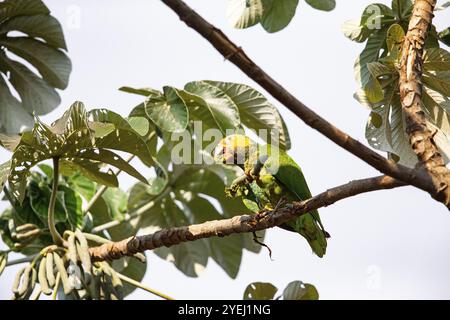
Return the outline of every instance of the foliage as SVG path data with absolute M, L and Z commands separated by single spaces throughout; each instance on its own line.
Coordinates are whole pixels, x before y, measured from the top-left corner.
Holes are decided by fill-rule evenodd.
M 244 292 L 243 300 L 280 300 L 278 299 L 286 300 L 319 300 L 319 294 L 316 288 L 312 284 L 304 283 L 301 281 L 294 281 L 289 283 L 280 295 L 276 297 L 275 296 L 278 290 L 273 284 L 269 283 L 259 282 L 255 282 L 248 285 Z
M 59 93 L 54 89 L 63 89 L 67 87 L 72 66 L 70 60 L 63 51 L 67 49 L 61 26 L 57 20 L 51 15 L 49 10 L 41 0 L 6 0 L 0 3 L 0 45 L 2 49 L 0 53 L 0 113 L 0 131 L 9 134 L 18 132 L 25 128 L 33 126 L 33 113 L 40 115 L 46 114 L 59 105 L 60 101 Z M 23 59 L 39 71 L 40 77 L 27 66 L 16 60 L 16 56 Z M 13 87 L 20 97 L 20 101 L 13 95 L 8 86 L 8 82 Z M 24 35 L 16 35 L 18 31 Z
M 381 4 L 370 4 L 364 11 L 359 21 L 351 20 L 343 24 L 343 32 L 350 39 L 357 42 L 366 42 L 365 46 L 355 63 L 355 77 L 360 88 L 354 97 L 363 105 L 372 110 L 366 127 L 366 137 L 370 145 L 375 148 L 388 153 L 389 157 L 404 165 L 412 167 L 417 163 L 417 158 L 412 149 L 405 130 L 406 126 L 402 112 L 398 86 L 399 80 L 400 56 L 402 44 L 412 10 L 412 2 L 408 0 L 393 0 L 391 8 Z M 433 25 L 425 45 L 425 54 L 423 82 L 423 110 L 427 117 L 429 128 L 435 133 L 434 137 L 438 147 L 448 162 L 450 155 L 450 145 L 448 139 L 450 132 L 449 112 L 450 102 L 448 98 L 450 94 L 450 53 L 444 49 L 439 47 L 439 37 Z
M 147 165 L 155 164 L 145 141 L 132 127 L 128 122 L 119 115 L 106 109 L 97 109 L 87 112 L 81 102 L 76 102 L 66 111 L 62 117 L 49 126 L 42 122 L 36 116 L 33 130 L 22 133 L 21 136 L 9 136 L 1 135 L 0 140 L 3 146 L 13 152 L 9 169 L 5 169 L 10 175 L 2 174 L 3 183 L 6 178 L 15 197 L 22 203 L 25 194 L 25 190 L 30 170 L 36 164 L 46 159 L 57 158 L 61 163 L 62 169 L 68 176 L 72 172 L 79 171 L 87 177 L 99 183 L 114 187 L 118 186 L 117 179 L 111 171 L 105 172 L 101 171 L 101 165 L 106 164 L 114 166 L 142 181 L 147 182 L 141 174 L 118 155 L 111 151 L 111 149 L 131 153 L 138 156 Z
M 227 15 L 228 19 L 233 27 L 240 29 L 248 28 L 257 24 L 260 23 L 265 30 L 270 33 L 278 32 L 286 27 L 290 22 L 294 16 L 299 2 L 298 0 L 229 0 Z M 326 11 L 330 11 L 334 9 L 336 5 L 335 0 L 305 0 L 309 5 L 316 9 Z

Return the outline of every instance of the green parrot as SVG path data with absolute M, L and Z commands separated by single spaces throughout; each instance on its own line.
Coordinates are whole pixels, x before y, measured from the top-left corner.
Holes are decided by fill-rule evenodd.
M 244 175 L 235 180 L 227 190 L 228 194 L 232 196 L 241 196 L 245 205 L 252 211 L 256 213 L 266 210 L 272 210 L 285 203 L 304 200 L 311 198 L 311 194 L 300 167 L 285 151 L 268 145 L 262 146 L 243 135 L 233 134 L 221 140 L 214 150 L 214 161 L 229 165 L 237 165 L 244 171 Z M 298 233 L 306 238 L 316 256 L 323 257 L 326 252 L 328 234 L 323 227 L 318 211 L 314 210 L 280 226 L 281 228 Z

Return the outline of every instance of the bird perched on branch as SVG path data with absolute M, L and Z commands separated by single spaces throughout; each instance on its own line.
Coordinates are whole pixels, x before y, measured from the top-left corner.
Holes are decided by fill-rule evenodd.
M 291 202 L 305 200 L 311 198 L 311 194 L 300 167 L 285 151 L 270 145 L 259 145 L 246 136 L 237 134 L 233 134 L 221 140 L 214 150 L 214 161 L 229 165 L 237 165 L 244 171 L 243 175 L 235 180 L 226 190 L 227 194 L 234 197 L 241 196 L 246 207 L 256 213 L 265 212 L 269 214 L 280 206 L 288 206 Z M 326 252 L 328 234 L 322 224 L 317 210 L 313 210 L 301 216 L 280 226 L 281 228 L 298 233 L 308 241 L 314 253 L 320 257 L 324 256 Z

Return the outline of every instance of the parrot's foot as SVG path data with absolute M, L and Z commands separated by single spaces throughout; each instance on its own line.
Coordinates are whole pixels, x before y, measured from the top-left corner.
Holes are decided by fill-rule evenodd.
M 277 203 L 274 209 L 270 210 L 264 210 L 256 214 L 255 217 L 258 221 L 264 218 L 277 212 L 280 207 L 286 202 L 286 200 L 283 196 Z
M 258 240 L 260 238 L 262 238 L 256 235 L 256 232 L 252 232 L 253 236 L 253 241 L 258 244 L 268 249 L 269 253 L 269 257 L 272 261 L 273 260 L 272 257 L 272 251 L 270 247 L 264 243 Z

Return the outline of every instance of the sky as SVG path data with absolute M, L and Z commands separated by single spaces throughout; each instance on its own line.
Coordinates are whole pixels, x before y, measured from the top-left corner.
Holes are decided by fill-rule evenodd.
M 278 229 L 269 230 L 265 241 L 273 249 L 273 262 L 263 250 L 261 254 L 245 252 L 238 277 L 232 280 L 212 260 L 198 278 L 187 278 L 170 263 L 148 253 L 149 265 L 143 283 L 178 299 L 241 299 L 246 286 L 254 281 L 271 282 L 281 290 L 291 281 L 298 280 L 316 285 L 321 299 L 450 299 L 450 214 L 444 206 L 436 202 L 427 194 L 410 186 L 388 191 L 379 191 L 347 199 L 320 210 L 323 223 L 331 235 L 326 256 L 321 259 L 313 255 L 306 242 L 297 235 Z M 301 165 L 313 195 L 355 179 L 378 175 L 377 171 L 306 125 L 222 56 L 194 31 L 185 26 L 171 10 L 158 0 L 95 0 L 45 0 L 46 4 L 63 26 L 73 67 L 69 87 L 61 93 L 62 105 L 43 119 L 48 122 L 55 120 L 76 100 L 83 101 L 89 109 L 106 107 L 125 116 L 142 98 L 116 90 L 122 85 L 159 88 L 165 85 L 180 87 L 192 80 L 216 80 L 247 84 L 259 90 L 279 109 L 287 123 L 293 144 L 290 155 Z M 191 0 L 186 2 L 205 18 L 221 29 L 269 74 L 310 108 L 367 146 L 364 132 L 369 111 L 357 103 L 352 96 L 357 87 L 354 79 L 353 64 L 362 47 L 341 35 L 340 26 L 346 20 L 359 17 L 370 1 L 339 1 L 335 10 L 328 13 L 314 10 L 301 0 L 295 16 L 288 28 L 274 34 L 268 34 L 259 26 L 244 30 L 233 29 L 226 20 L 226 0 L 207 1 Z M 0 278 L 0 299 L 9 299 L 12 280 L 19 266 L 8 268 Z M 439 30 L 448 26 L 450 10 L 438 13 L 435 22 Z M 139 299 L 155 299 L 151 294 L 138 289 L 128 298 Z M 126 190 L 136 182 L 124 174 L 120 179 L 121 187 Z M 6 161 L 9 155 L 2 151 L 0 161 Z M 378 1 L 387 4 L 391 1 Z

